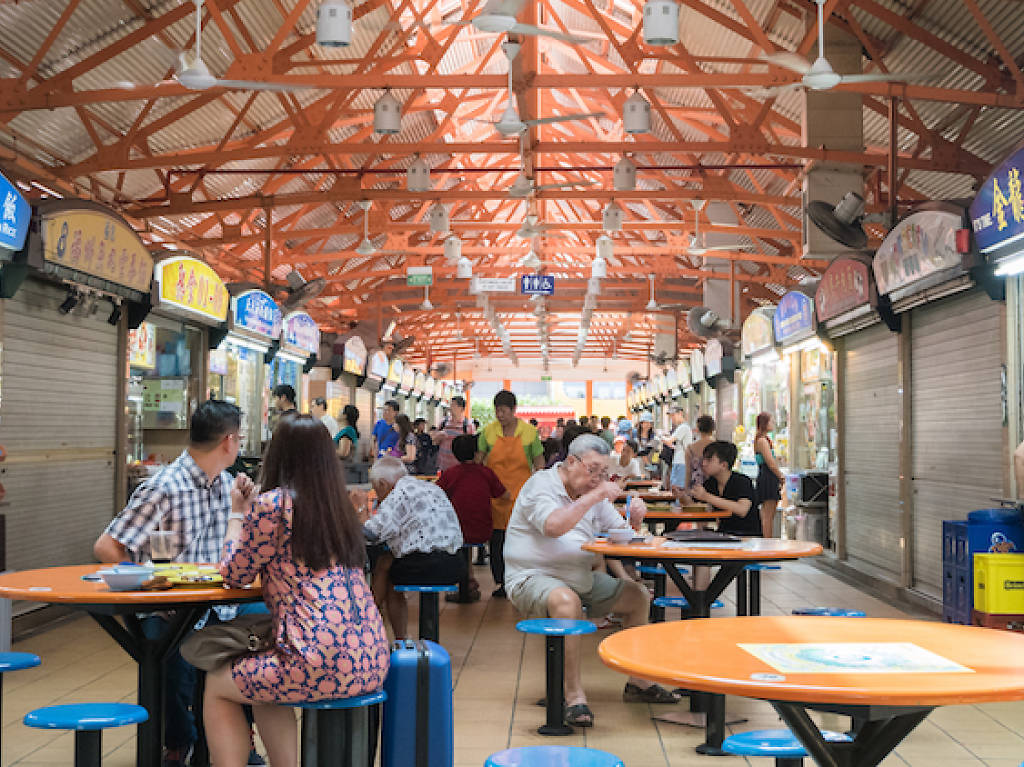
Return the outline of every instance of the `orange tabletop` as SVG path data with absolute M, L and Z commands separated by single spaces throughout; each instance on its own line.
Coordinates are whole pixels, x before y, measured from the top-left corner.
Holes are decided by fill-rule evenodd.
M 660 485 L 660 480 L 647 480 L 631 479 L 626 481 L 625 486 L 628 489 L 634 489 L 655 487 Z
M 770 538 L 745 538 L 743 548 L 726 547 L 692 546 L 666 541 L 665 537 L 657 536 L 648 542 L 616 545 L 604 540 L 596 540 L 583 545 L 582 549 L 607 556 L 640 559 L 674 559 L 689 562 L 720 562 L 724 561 L 753 562 L 793 559 L 821 555 L 822 545 L 804 541 L 793 541 Z
M 609 666 L 624 673 L 701 691 L 770 700 L 808 703 L 888 706 L 934 706 L 1024 699 L 1024 638 L 1018 633 L 936 622 L 905 620 L 795 616 L 762 616 L 656 623 L 617 632 L 601 642 L 598 655 Z M 894 643 L 909 643 L 968 669 L 961 671 L 798 673 L 780 670 L 746 651 L 741 645 L 809 643 Z
M 180 587 L 155 591 L 111 591 L 103 581 L 83 581 L 80 577 L 113 566 L 92 564 L 57 567 L 16 572 L 0 575 L 0 598 L 49 603 L 66 603 L 83 605 L 139 605 L 140 609 L 152 609 L 164 606 L 188 604 L 246 602 L 261 599 L 261 590 L 257 587 L 238 589 L 208 587 L 191 589 Z

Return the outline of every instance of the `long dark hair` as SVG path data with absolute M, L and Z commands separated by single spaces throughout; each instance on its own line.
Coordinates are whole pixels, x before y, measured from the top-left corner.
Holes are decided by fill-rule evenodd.
M 358 409 L 353 404 L 346 404 L 342 411 L 344 417 L 348 425 L 352 427 L 356 434 L 357 438 L 360 436 L 357 424 L 360 414 Z
M 412 424 L 408 416 L 400 413 L 395 417 L 395 424 L 398 428 L 399 439 L 398 444 L 400 449 L 404 450 L 405 443 L 409 435 L 412 434 L 413 430 Z
M 292 558 L 313 570 L 322 570 L 332 566 L 363 567 L 365 559 L 365 544 L 361 525 L 349 499 L 341 464 L 337 459 L 330 435 L 321 422 L 306 413 L 281 421 L 276 428 L 263 460 L 260 482 L 263 491 L 280 488 L 293 494 L 292 544 Z

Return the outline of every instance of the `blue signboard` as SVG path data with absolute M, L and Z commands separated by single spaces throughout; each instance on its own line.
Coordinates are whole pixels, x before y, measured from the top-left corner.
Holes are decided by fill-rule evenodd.
M 0 174 L 0 248 L 6 248 L 12 250 L 19 250 L 23 247 L 29 227 L 31 215 L 31 207 L 14 186 L 4 176 Z
M 543 275 L 522 275 L 520 279 L 521 294 L 538 295 L 553 295 L 555 278 L 551 275 L 541 274 Z
M 781 298 L 776 308 L 773 318 L 774 331 L 776 342 L 782 344 L 794 340 L 799 340 L 813 333 L 815 328 L 814 317 L 813 299 L 805 294 L 797 291 L 791 291 Z
M 281 335 L 282 314 L 271 296 L 262 290 L 252 290 L 242 293 L 233 299 L 233 329 L 239 329 L 248 331 L 272 340 L 276 339 Z
M 993 170 L 980 189 L 969 210 L 977 246 L 981 252 L 986 253 L 1014 242 L 1020 242 L 1024 248 L 1024 195 L 1022 188 L 1024 167 L 1024 145 Z
M 305 312 L 295 311 L 286 316 L 283 321 L 282 343 L 287 346 L 304 351 L 309 355 L 314 355 L 319 352 L 320 340 L 320 332 L 316 321 Z

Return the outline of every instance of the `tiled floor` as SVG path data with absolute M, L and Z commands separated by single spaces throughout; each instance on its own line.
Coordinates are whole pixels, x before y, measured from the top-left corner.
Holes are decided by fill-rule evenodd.
M 456 767 L 480 767 L 490 753 L 512 745 L 553 742 L 535 734 L 544 712 L 533 704 L 544 692 L 542 643 L 538 637 L 525 638 L 512 628 L 518 615 L 506 601 L 487 599 L 475 605 L 443 605 L 441 639 L 452 655 L 455 681 Z M 71 735 L 28 730 L 20 722 L 26 710 L 57 702 L 134 699 L 135 666 L 113 641 L 88 619 L 81 618 L 20 642 L 15 649 L 37 652 L 44 660 L 42 667 L 6 675 L 4 682 L 1 764 L 25 767 L 68 767 L 72 762 Z M 651 715 L 672 708 L 621 703 L 622 676 L 604 667 L 596 657 L 596 646 L 606 631 L 585 638 L 585 677 L 597 726 L 556 742 L 603 748 L 619 755 L 629 767 L 685 767 L 716 764 L 768 767 L 770 760 L 698 756 L 693 748 L 703 740 L 700 730 L 652 721 Z M 981 765 L 1016 767 L 1024 760 L 1024 735 L 1020 734 L 1024 703 L 948 707 L 935 711 L 882 765 L 934 767 Z M 763 613 L 784 614 L 798 606 L 826 603 L 865 610 L 872 617 L 905 617 L 901 610 L 855 589 L 806 564 L 793 563 L 763 576 Z M 106 733 L 104 767 L 129 767 L 133 764 L 134 734 L 127 728 Z M 740 698 L 728 698 L 728 711 L 748 718 L 737 730 L 780 725 L 769 705 Z M 476 568 L 486 595 L 490 591 L 486 568 Z M 722 614 L 733 614 L 730 586 Z

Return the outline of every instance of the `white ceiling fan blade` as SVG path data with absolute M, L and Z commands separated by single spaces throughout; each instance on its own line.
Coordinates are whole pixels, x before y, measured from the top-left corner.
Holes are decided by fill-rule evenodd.
M 145 88 L 176 86 L 181 85 L 178 81 L 173 79 L 160 81 L 156 83 L 138 83 L 126 81 L 118 81 L 111 83 L 108 87 L 113 89 L 130 90 Z
M 802 74 L 806 74 L 810 69 L 811 63 L 802 56 L 794 52 L 784 51 L 780 51 L 775 53 L 762 55 L 760 58 L 765 62 Z
M 742 88 L 741 91 L 746 95 L 752 98 L 773 98 L 785 92 L 802 87 L 802 83 L 797 82 L 781 86 L 766 88 L 760 87 Z
M 264 82 L 216 79 L 214 87 L 230 89 L 234 89 L 258 91 L 267 91 L 288 92 L 313 89 L 313 86 L 284 84 Z
M 861 74 L 841 75 L 841 83 L 876 82 L 914 82 L 940 79 L 946 75 L 946 73 L 931 72 L 904 72 L 884 74 L 878 73 Z
M 479 15 L 517 16 L 523 8 L 525 4 L 525 0 L 487 0 L 482 11 Z
M 566 189 L 570 188 L 592 186 L 598 182 L 587 180 L 583 180 L 576 182 L 566 182 L 562 183 L 546 184 L 534 187 L 534 191 L 539 191 L 553 189 Z
M 592 38 L 569 35 L 557 31 L 525 24 L 517 23 L 507 31 L 511 33 L 529 36 L 539 36 L 548 37 L 576 44 L 582 44 L 591 41 Z
M 529 126 L 545 124 L 552 124 L 562 122 L 575 121 L 605 117 L 605 114 L 601 112 L 593 112 L 591 113 L 579 113 L 567 115 L 524 120 L 522 122 Z

